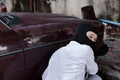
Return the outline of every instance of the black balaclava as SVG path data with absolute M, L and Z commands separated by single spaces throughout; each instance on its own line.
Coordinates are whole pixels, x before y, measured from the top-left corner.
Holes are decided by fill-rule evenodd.
M 96 28 L 89 24 L 81 24 L 77 30 L 74 37 L 73 38 L 74 41 L 76 41 L 81 44 L 85 44 L 89 46 L 93 49 L 94 49 L 95 42 L 91 41 L 87 36 L 86 33 L 89 31 L 91 31 L 97 34 L 97 32 Z

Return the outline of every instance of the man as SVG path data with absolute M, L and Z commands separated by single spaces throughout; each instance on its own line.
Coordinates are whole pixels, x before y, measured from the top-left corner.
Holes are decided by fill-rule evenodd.
M 94 60 L 94 51 L 93 51 L 95 43 L 97 39 L 97 32 L 95 28 L 95 27 L 92 26 L 88 24 L 82 24 L 78 29 L 72 41 L 70 41 L 70 43 L 65 46 L 61 48 L 54 52 L 49 61 L 48 67 L 47 68 L 43 74 L 42 78 L 44 79 L 42 80 L 103 80 L 97 75 L 96 74 L 98 70 L 98 67 L 95 61 Z M 92 75 L 85 78 L 85 73 L 86 73 L 90 75 Z

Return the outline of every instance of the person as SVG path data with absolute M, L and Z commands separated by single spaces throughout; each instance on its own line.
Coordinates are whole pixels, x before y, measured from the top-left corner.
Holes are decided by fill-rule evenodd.
M 56 51 L 54 52 L 49 61 L 49 63 L 47 67 L 42 76 L 42 80 L 102 80 L 101 77 L 96 74 L 98 71 L 98 66 L 94 59 L 94 51 L 93 51 L 95 43 L 97 39 L 97 33 L 96 28 L 89 24 L 81 24 L 79 28 L 77 30 L 73 38 L 67 45 L 62 47 Z M 85 74 L 89 74 L 88 75 L 86 78 Z

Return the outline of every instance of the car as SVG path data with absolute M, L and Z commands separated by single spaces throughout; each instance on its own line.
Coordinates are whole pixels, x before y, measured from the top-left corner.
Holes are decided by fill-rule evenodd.
M 1 13 L 0 16 L 0 80 L 41 80 L 42 74 L 45 69 L 46 68 L 50 57 L 55 50 L 65 45 L 71 40 L 75 33 L 75 30 L 81 25 L 79 24 L 88 23 L 98 28 L 99 34 L 95 49 L 97 50 L 99 48 L 104 44 L 103 37 L 104 29 L 104 25 L 100 22 L 96 20 L 92 20 L 80 19 L 76 17 L 63 15 L 61 14 L 41 13 L 21 12 L 16 12 L 12 13 Z

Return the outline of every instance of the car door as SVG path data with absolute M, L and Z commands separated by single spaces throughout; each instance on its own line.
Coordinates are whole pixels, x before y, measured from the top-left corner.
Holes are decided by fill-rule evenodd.
M 64 45 L 65 45 L 67 40 L 65 42 L 65 39 L 69 39 L 68 37 L 72 36 L 71 35 L 70 29 L 64 26 L 60 25 L 46 25 L 40 26 L 41 25 L 37 26 L 31 26 L 27 27 L 30 29 L 25 29 L 25 27 L 23 31 L 29 32 L 30 37 L 26 37 L 25 42 L 26 45 L 24 49 L 26 62 L 27 78 L 27 80 L 41 80 L 42 74 L 46 67 L 47 67 L 49 59 L 53 52 L 60 47 Z
M 2 22 L 0 20 L 0 80 L 26 80 L 25 74 L 26 76 L 25 67 L 25 61 L 24 57 L 25 59 L 23 52 L 23 47 L 21 43 L 22 43 L 22 40 L 18 34 Z

